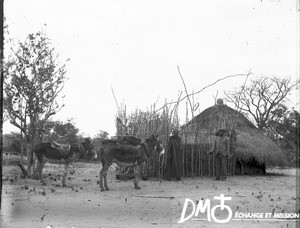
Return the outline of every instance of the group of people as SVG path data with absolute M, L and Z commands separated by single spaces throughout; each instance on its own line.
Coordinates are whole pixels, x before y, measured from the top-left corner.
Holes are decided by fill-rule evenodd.
M 166 163 L 164 177 L 168 180 L 172 180 L 173 178 L 176 180 L 180 180 L 183 175 L 183 155 L 181 147 L 181 139 L 179 136 L 179 130 L 175 129 L 172 135 L 169 139 L 168 146 L 168 151 L 166 157 Z M 229 140 L 226 134 L 226 129 L 218 129 L 215 134 L 216 137 L 208 154 L 215 156 L 216 160 L 216 180 L 226 180 L 226 176 L 227 172 L 226 168 L 227 166 L 227 159 L 229 155 Z

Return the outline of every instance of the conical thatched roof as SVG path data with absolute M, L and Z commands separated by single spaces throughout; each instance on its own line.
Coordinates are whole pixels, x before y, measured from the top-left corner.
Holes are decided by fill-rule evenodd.
M 245 116 L 233 109 L 225 105 L 220 100 L 220 103 L 209 108 L 208 108 L 202 112 L 182 128 L 183 132 L 183 142 L 190 143 L 212 143 L 214 138 L 215 131 L 220 128 L 226 128 L 229 132 L 234 129 L 236 134 L 236 149 L 235 153 L 238 158 L 243 161 L 251 161 L 253 158 L 260 163 L 264 163 L 269 166 L 284 165 L 286 160 L 283 152 L 275 143 L 256 128 L 254 124 L 249 121 Z

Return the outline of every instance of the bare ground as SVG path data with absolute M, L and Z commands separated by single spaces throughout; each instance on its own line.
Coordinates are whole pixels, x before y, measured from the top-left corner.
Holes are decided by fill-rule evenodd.
M 258 219 L 248 220 L 237 220 L 231 219 L 228 223 L 219 224 L 214 221 L 207 221 L 206 212 L 190 219 L 178 225 L 186 197 L 196 202 L 200 200 L 211 199 L 211 208 L 220 202 L 213 198 L 222 194 L 233 198 L 225 202 L 234 212 L 253 213 L 296 213 L 296 203 L 300 203 L 296 195 L 296 178 L 300 174 L 294 169 L 278 169 L 268 170 L 269 174 L 265 176 L 231 176 L 225 181 L 216 181 L 209 177 L 199 178 L 185 178 L 181 181 L 168 181 L 161 179 L 151 179 L 140 182 L 141 190 L 135 190 L 131 180 L 123 181 L 116 180 L 113 166 L 110 171 L 108 177 L 110 190 L 101 192 L 98 184 L 100 167 L 100 163 L 82 163 L 78 162 L 70 170 L 69 179 L 67 183 L 68 187 L 62 188 L 60 175 L 63 171 L 63 166 L 47 164 L 44 170 L 47 186 L 42 186 L 38 180 L 20 178 L 21 172 L 17 166 L 7 165 L 3 166 L 3 177 L 2 204 L 0 216 L 0 227 L 45 227 L 75 228 L 86 227 L 199 227 L 297 227 L 295 221 L 285 220 L 262 220 Z M 219 219 L 228 218 L 226 210 L 217 210 L 216 215 Z M 186 216 L 190 214 L 193 205 L 189 205 Z

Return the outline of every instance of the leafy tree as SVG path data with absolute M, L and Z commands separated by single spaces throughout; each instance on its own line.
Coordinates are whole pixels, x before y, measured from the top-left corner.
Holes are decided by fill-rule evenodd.
M 293 161 L 296 157 L 296 153 L 299 149 L 299 141 L 300 119 L 300 113 L 295 110 L 290 110 L 284 105 L 280 105 L 274 109 L 271 113 L 271 117 L 267 123 L 268 129 L 268 133 L 273 139 L 281 142 L 280 146 L 287 150 L 291 151 L 292 158 L 289 159 Z
M 29 34 L 27 38 L 24 42 L 19 42 L 18 46 L 16 50 L 12 49 L 12 54 L 6 62 L 4 68 L 5 72 L 4 91 L 4 104 L 5 112 L 11 123 L 19 129 L 25 140 L 29 160 L 32 155 L 32 149 L 33 145 L 40 141 L 42 132 L 45 124 L 48 119 L 59 111 L 64 105 L 59 104 L 57 100 L 64 86 L 65 74 L 66 73 L 65 64 L 61 64 L 58 60 L 58 56 L 52 47 L 49 38 L 44 34 L 40 32 L 34 34 Z M 28 165 L 28 174 L 31 175 L 31 167 Z
M 290 110 L 284 105 L 278 105 L 271 113 L 270 118 L 267 123 L 268 129 L 267 127 L 267 132 L 270 137 L 278 142 L 280 147 L 284 149 L 286 152 L 288 160 L 292 163 L 299 162 L 299 141 L 300 119 L 300 113 L 295 110 Z
M 59 143 L 66 144 L 75 144 L 79 142 L 83 142 L 87 140 L 88 140 L 93 144 L 92 140 L 91 139 L 87 137 L 83 137 L 82 135 L 78 134 L 79 130 L 72 121 L 72 119 L 70 119 L 65 122 L 59 121 L 50 121 L 52 120 L 47 121 L 44 127 L 43 136 L 42 134 L 43 138 L 42 141 L 53 141 L 53 140 Z M 84 157 L 88 158 L 92 158 L 94 155 L 93 151 L 89 151 L 89 153 Z
M 97 148 L 101 147 L 103 140 L 108 139 L 108 137 L 109 133 L 105 131 L 99 130 L 99 131 L 96 135 L 92 140 L 92 142 L 95 148 Z
M 100 130 L 97 134 L 96 137 L 105 140 L 103 139 L 108 139 L 108 137 L 109 133 L 105 131 Z
M 45 123 L 43 133 L 42 135 L 43 141 L 51 141 L 53 140 L 59 142 L 57 143 L 62 143 L 73 144 L 77 142 L 78 142 L 79 138 L 78 134 L 79 130 L 72 121 L 71 119 L 70 119 L 65 122 L 59 121 L 52 121 L 50 120 Z
M 19 133 L 17 133 L 13 132 L 9 134 L 5 134 L 3 137 L 3 148 L 5 152 L 14 153 L 21 153 L 21 137 Z
M 289 78 L 267 77 L 259 77 L 251 80 L 251 83 L 247 86 L 242 87 L 242 90 L 230 92 L 225 92 L 226 100 L 232 103 L 239 109 L 244 112 L 249 113 L 253 118 L 259 130 L 263 130 L 267 127 L 267 123 L 270 118 L 272 112 L 278 105 L 283 104 L 286 100 L 291 91 L 299 84 L 299 80 L 294 82 Z

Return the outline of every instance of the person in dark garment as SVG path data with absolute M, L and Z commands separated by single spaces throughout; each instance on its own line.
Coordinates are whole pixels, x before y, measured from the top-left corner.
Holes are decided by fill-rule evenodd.
M 227 158 L 229 154 L 229 140 L 227 136 L 226 135 L 226 130 L 224 129 L 219 129 L 216 133 L 216 138 L 213 143 L 211 150 L 207 153 L 213 154 L 214 153 L 215 158 L 216 156 L 216 180 L 226 180 L 227 168 Z
M 179 132 L 177 129 L 173 131 L 173 135 L 169 138 L 168 149 L 166 159 L 165 178 L 168 180 L 172 180 L 170 179 L 174 178 L 179 181 L 183 175 L 183 154 L 181 148 L 181 138 L 178 136 Z

